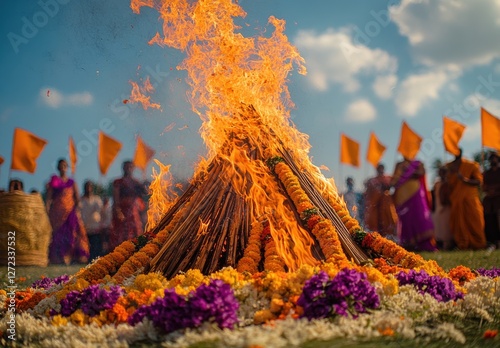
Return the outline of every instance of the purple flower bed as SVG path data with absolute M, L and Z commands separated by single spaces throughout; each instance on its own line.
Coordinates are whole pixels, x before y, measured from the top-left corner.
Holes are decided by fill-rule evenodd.
M 450 279 L 437 276 L 431 276 L 423 270 L 418 271 L 411 270 L 407 273 L 403 271 L 396 275 L 400 286 L 409 284 L 412 285 L 418 289 L 420 293 L 428 293 L 440 302 L 447 302 L 451 300 L 455 301 L 455 300 L 463 298 L 463 293 L 457 291 L 453 283 Z
M 237 313 L 239 305 L 230 286 L 221 280 L 212 280 L 208 285 L 204 284 L 187 296 L 178 295 L 173 289 L 165 289 L 164 298 L 159 298 L 150 305 L 144 305 L 138 308 L 128 320 L 129 324 L 134 325 L 140 322 L 146 317 L 153 322 L 156 327 L 166 333 L 172 332 L 181 329 L 199 327 L 205 322 L 214 322 L 221 328 L 233 328 L 237 321 Z
M 46 277 L 41 279 L 36 280 L 31 286 L 31 288 L 38 288 L 49 289 L 54 286 L 60 284 L 64 284 L 69 281 L 69 276 L 67 275 L 61 275 L 61 276 L 53 278 Z
M 93 316 L 97 315 L 102 310 L 108 309 L 112 308 L 117 301 L 119 297 L 123 294 L 123 290 L 118 286 L 113 286 L 108 290 L 99 287 L 99 285 L 91 285 L 81 292 L 77 291 L 72 291 L 67 294 L 65 298 L 61 300 L 61 310 L 60 314 L 67 317 L 74 313 L 77 309 L 81 309 L 86 315 Z M 50 314 L 56 314 L 55 312 Z
M 342 269 L 331 281 L 326 273 L 322 271 L 310 278 L 305 284 L 301 295 L 296 303 L 304 309 L 303 317 L 310 319 L 325 318 L 337 315 L 347 316 L 351 314 L 354 318 L 360 313 L 364 313 L 371 309 L 375 309 L 379 307 L 380 301 L 375 289 L 367 279 L 366 274 L 349 269 Z
M 500 277 L 500 268 L 495 267 L 491 269 L 479 268 L 476 270 L 479 275 L 488 277 L 493 278 Z

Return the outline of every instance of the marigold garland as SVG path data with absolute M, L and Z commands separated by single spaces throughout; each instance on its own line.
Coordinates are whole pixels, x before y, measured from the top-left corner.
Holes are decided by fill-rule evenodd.
M 263 227 L 261 223 L 254 223 L 251 230 L 248 243 L 244 251 L 243 257 L 238 261 L 237 270 L 242 273 L 245 272 L 255 273 L 258 272 L 258 267 L 261 260 L 261 248 L 262 244 L 260 239 L 262 233 Z
M 318 210 L 312 203 L 305 192 L 301 187 L 298 179 L 288 165 L 284 161 L 280 161 L 274 165 L 274 171 L 282 183 L 301 217 L 305 222 L 307 226 L 319 242 L 321 248 L 325 256 L 327 262 L 340 263 L 348 262 L 347 258 L 344 253 L 335 228 L 330 220 L 326 219 L 319 215 Z M 350 216 L 345 208 L 345 212 L 341 215 L 347 218 L 344 220 L 354 226 L 350 221 Z M 338 205 L 339 209 L 343 207 Z
M 265 259 L 264 260 L 264 269 L 268 271 L 279 272 L 285 272 L 285 263 L 281 256 L 278 254 L 276 245 L 270 233 L 270 227 L 268 223 L 263 229 L 261 235 L 262 235 L 261 239 L 264 238 Z
M 363 247 L 371 250 L 387 260 L 407 270 L 410 269 L 423 269 L 430 275 L 437 275 L 449 278 L 449 275 L 433 260 L 426 261 L 422 256 L 408 251 L 394 242 L 381 236 L 378 232 L 367 233 L 362 231 L 358 231 L 355 236 L 355 240 Z

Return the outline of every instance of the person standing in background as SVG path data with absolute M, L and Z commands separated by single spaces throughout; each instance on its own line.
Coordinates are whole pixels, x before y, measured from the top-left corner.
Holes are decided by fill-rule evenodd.
M 393 240 L 397 240 L 397 222 L 398 220 L 394 205 L 389 191 L 390 187 L 391 177 L 385 174 L 385 166 L 382 164 L 378 164 L 376 176 L 366 181 L 364 197 L 365 198 L 364 221 L 366 229 L 372 231 L 376 231 L 385 237 Z
M 84 186 L 84 193 L 81 199 L 81 213 L 83 221 L 89 241 L 90 247 L 90 252 L 89 261 L 103 255 L 103 241 L 101 227 L 101 212 L 103 204 L 100 196 L 94 194 L 94 184 L 90 181 L 85 181 Z
M 439 168 L 438 172 L 439 180 L 434 185 L 432 192 L 432 212 L 433 210 L 432 217 L 435 229 L 436 241 L 438 249 L 447 250 L 451 250 L 453 246 L 453 238 L 450 227 L 450 209 L 449 186 L 446 181 L 447 170 L 444 166 Z
M 397 163 L 391 183 L 394 188 L 393 198 L 400 225 L 400 244 L 408 250 L 421 251 L 436 251 L 437 249 L 435 244 L 434 227 L 431 216 L 430 204 L 425 183 L 425 169 L 421 161 L 404 158 L 402 162 Z
M 496 152 L 491 152 L 488 159 L 490 167 L 483 175 L 483 190 L 485 195 L 483 199 L 483 203 L 485 226 L 485 236 L 488 243 L 491 246 L 495 248 L 500 248 L 500 153 Z
M 74 180 L 68 177 L 66 173 L 68 165 L 65 159 L 59 159 L 57 167 L 60 175 L 53 175 L 47 185 L 46 207 L 53 230 L 52 239 L 49 249 L 49 259 L 50 263 L 56 264 L 87 263 L 89 256 L 89 243 L 80 213 L 79 206 L 79 196 L 78 189 Z
M 103 239 L 103 254 L 110 252 L 109 245 L 109 237 L 111 232 L 112 222 L 112 204 L 108 196 L 104 196 L 103 201 L 101 212 L 101 232 Z
M 486 248 L 486 240 L 484 230 L 484 224 L 483 207 L 479 197 L 479 189 L 482 183 L 483 177 L 479 169 L 479 164 L 462 158 L 462 149 L 454 160 L 446 165 L 448 170 L 447 181 L 450 187 L 450 200 L 451 204 L 450 221 L 450 227 L 456 246 L 460 249 L 465 250 L 470 249 L 474 250 Z
M 143 184 L 133 177 L 133 172 L 135 167 L 132 161 L 125 161 L 122 166 L 123 172 L 123 176 L 113 181 L 113 198 L 112 221 L 112 227 L 109 242 L 110 251 L 123 242 L 136 237 L 143 233 L 143 226 L 139 210 L 145 206 L 137 200 L 141 199 L 147 192 Z
M 360 213 L 361 195 L 354 191 L 354 180 L 352 177 L 348 177 L 346 180 L 347 191 L 343 193 L 343 198 L 350 215 L 352 217 L 359 221 L 360 217 Z

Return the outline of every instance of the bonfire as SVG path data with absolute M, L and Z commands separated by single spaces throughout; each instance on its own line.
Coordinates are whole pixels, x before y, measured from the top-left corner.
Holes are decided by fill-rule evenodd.
M 69 344 L 124 345 L 147 341 L 163 341 L 168 345 L 184 346 L 202 341 L 218 342 L 222 346 L 290 346 L 317 339 L 366 337 L 439 338 L 463 343 L 467 340 L 455 323 L 457 318 L 498 325 L 500 309 L 499 270 L 485 270 L 478 273 L 461 266 L 446 273 L 435 261 L 427 261 L 375 232 L 367 232 L 350 216 L 333 180 L 326 178 L 310 159 L 308 137 L 294 126 L 289 116 L 293 105 L 286 83 L 293 69 L 305 75 L 305 62 L 285 36 L 285 22 L 270 16 L 267 36 L 245 37 L 233 19 L 245 17 L 243 8 L 229 0 L 162 0 L 133 0 L 130 7 L 137 14 L 144 5 L 158 10 L 164 30 L 152 38 L 150 43 L 177 48 L 187 54 L 179 68 L 187 71 L 193 110 L 203 121 L 200 132 L 209 152 L 199 164 L 188 186 L 178 198 L 166 199 L 168 187 L 161 180 L 169 167 L 160 164 L 160 171 L 151 185 L 152 193 L 147 229 L 143 235 L 125 242 L 74 275 L 37 281 L 29 288 L 16 294 L 18 340 L 50 346 Z M 160 107 L 144 94 L 153 92 L 151 86 L 142 89 L 135 85 L 130 102 L 141 102 L 144 107 Z M 7 315 L 0 323 L 6 343 L 8 339 L 9 319 Z M 494 339 L 495 329 L 487 334 Z M 0 293 L 9 302 L 8 293 Z

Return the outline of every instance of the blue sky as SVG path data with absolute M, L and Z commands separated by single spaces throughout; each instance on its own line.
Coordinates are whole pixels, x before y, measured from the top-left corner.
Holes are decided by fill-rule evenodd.
M 418 157 L 429 167 L 434 158 L 450 160 L 452 155 L 445 155 L 440 134 L 443 114 L 468 126 L 460 145 L 468 158 L 481 149 L 479 115 L 481 105 L 498 117 L 500 110 L 500 0 L 468 1 L 447 0 L 437 1 L 415 0 L 392 1 L 364 0 L 349 1 L 240 0 L 239 4 L 248 14 L 243 20 L 251 28 L 268 28 L 267 19 L 272 15 L 286 21 L 286 34 L 305 59 L 308 74 L 303 76 L 295 72 L 291 74 L 289 86 L 292 99 L 296 105 L 291 114 L 297 128 L 310 136 L 313 164 L 330 168 L 323 171 L 326 177 L 334 177 L 341 191 L 346 176 L 354 176 L 357 188 L 361 188 L 363 180 L 375 171 L 364 159 L 370 131 L 374 131 L 387 149 L 382 161 L 390 173 L 399 157 L 396 152 L 403 119 L 425 139 Z M 0 4 L 0 73 L 3 78 L 0 96 L 0 154 L 6 161 L 0 168 L 0 187 L 7 187 L 11 158 L 13 130 L 17 127 L 26 129 L 49 141 L 39 159 L 36 174 L 12 171 L 11 176 L 21 178 L 27 189 L 41 189 L 55 169 L 57 158 L 68 157 L 68 137 L 73 136 L 79 153 L 76 180 L 81 184 L 86 178 L 105 183 L 121 174 L 121 161 L 133 157 L 137 135 L 157 151 L 156 158 L 165 164 L 171 164 L 171 172 L 177 180 L 189 179 L 200 156 L 206 153 L 198 132 L 200 120 L 191 110 L 186 97 L 188 89 L 185 72 L 174 69 L 185 57 L 177 50 L 147 45 L 148 40 L 161 28 L 157 12 L 144 8 L 139 15 L 133 14 L 126 0 L 41 0 L 37 1 L 5 1 Z M 104 178 L 99 175 L 97 161 L 97 134 L 100 129 L 122 142 L 124 147 Z M 132 90 L 129 81 L 140 82 L 149 77 L 156 90 L 151 98 L 162 105 L 161 111 L 123 103 Z M 341 131 L 361 144 L 362 168 L 355 168 L 339 164 L 339 137 Z

